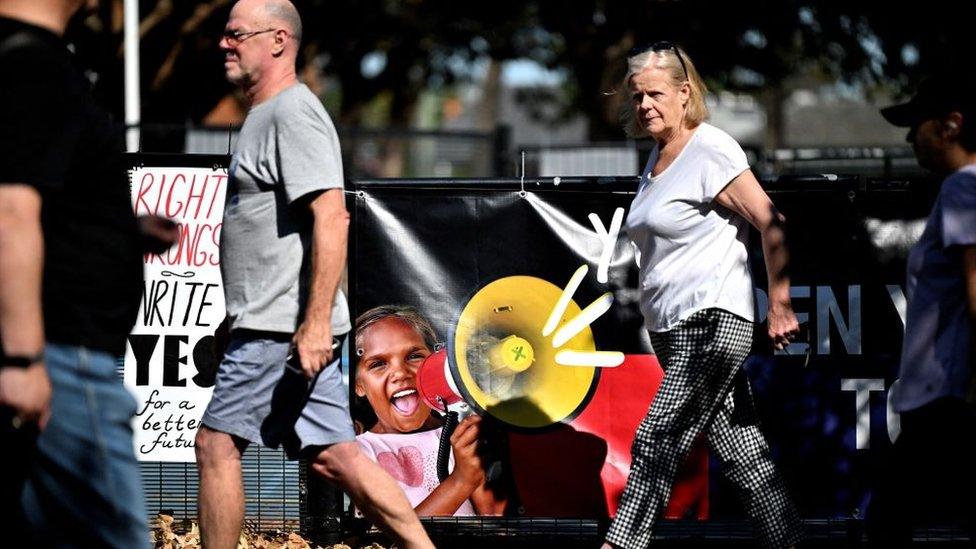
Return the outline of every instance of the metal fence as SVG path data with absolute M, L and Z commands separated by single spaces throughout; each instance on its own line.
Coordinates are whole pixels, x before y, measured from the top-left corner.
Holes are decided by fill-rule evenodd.
M 750 165 L 760 178 L 769 179 L 780 177 L 835 174 L 897 178 L 925 176 L 924 172 L 919 166 L 910 147 L 873 146 L 856 147 L 790 148 L 767 150 L 748 146 L 744 148 Z M 517 149 L 525 155 L 525 177 L 599 176 L 604 177 L 637 175 L 641 172 L 654 144 L 649 140 L 609 143 L 592 143 L 552 146 L 524 146 Z
M 337 126 L 347 179 L 405 178 L 421 177 L 450 178 L 514 176 L 539 177 L 570 176 L 627 176 L 639 174 L 653 146 L 652 140 L 612 142 L 596 142 L 542 146 L 531 144 L 511 146 L 508 128 L 501 126 L 493 132 L 361 128 Z M 744 146 L 748 161 L 760 178 L 800 175 L 833 174 L 876 176 L 891 178 L 920 176 L 924 173 L 918 165 L 911 148 L 906 146 L 814 147 L 766 150 L 751 146 Z M 140 152 L 155 153 L 228 154 L 236 147 L 237 128 L 163 124 L 138 125 Z
M 760 169 L 765 176 L 809 175 L 826 173 L 871 176 L 890 178 L 923 176 L 924 172 L 918 165 L 911 147 L 873 146 L 864 147 L 836 147 L 779 149 L 764 152 L 760 159 Z
M 505 175 L 522 175 L 523 165 L 525 177 L 623 177 L 639 175 L 643 168 L 654 145 L 652 140 L 571 144 L 549 146 L 526 145 L 516 148 L 520 164 L 515 173 L 510 173 Z M 766 156 L 763 151 L 750 147 L 744 147 L 749 162 L 754 168 L 764 166 Z
M 277 529 L 299 529 L 301 515 L 299 462 L 288 461 L 282 451 L 252 445 L 243 455 L 242 468 L 246 501 L 245 510 L 245 523 L 247 528 L 257 531 Z M 198 474 L 194 463 L 142 462 L 140 466 L 143 489 L 150 518 L 160 514 L 170 515 L 177 519 L 192 519 L 196 517 L 199 492 Z
M 377 129 L 337 126 L 342 151 L 345 174 L 348 179 L 388 177 L 479 177 L 501 175 L 510 169 L 505 153 L 508 149 L 508 131 L 503 126 L 492 132 L 458 131 L 436 131 L 401 129 Z M 230 154 L 236 147 L 238 127 L 207 127 L 188 125 L 156 124 L 143 124 L 129 129 L 138 131 L 139 152 L 148 153 Z

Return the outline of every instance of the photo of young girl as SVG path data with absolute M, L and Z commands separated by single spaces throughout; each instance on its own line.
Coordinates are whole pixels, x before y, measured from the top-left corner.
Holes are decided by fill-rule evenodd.
M 461 421 L 450 438 L 451 452 L 448 477 L 442 482 L 438 480 L 436 462 L 443 421 L 421 399 L 416 386 L 418 369 L 435 348 L 436 338 L 433 327 L 418 311 L 410 307 L 389 305 L 370 309 L 357 318 L 355 326 L 355 351 L 358 358 L 355 379 L 355 392 L 361 408 L 370 408 L 375 416 L 375 424 L 367 425 L 372 419 L 354 418 L 367 429 L 356 437 L 361 448 L 396 480 L 419 516 L 502 515 L 507 504 L 486 485 L 485 469 L 479 450 L 482 417 L 471 415 Z

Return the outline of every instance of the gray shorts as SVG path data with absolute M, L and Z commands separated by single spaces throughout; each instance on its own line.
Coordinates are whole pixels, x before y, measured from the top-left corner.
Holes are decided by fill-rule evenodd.
M 218 370 L 212 398 L 202 418 L 202 424 L 212 429 L 272 448 L 283 446 L 288 458 L 295 459 L 308 448 L 355 440 L 355 434 L 349 411 L 348 390 L 343 384 L 340 364 L 341 342 L 334 359 L 310 383 L 302 373 L 285 366 L 291 343 L 291 334 L 235 330 Z

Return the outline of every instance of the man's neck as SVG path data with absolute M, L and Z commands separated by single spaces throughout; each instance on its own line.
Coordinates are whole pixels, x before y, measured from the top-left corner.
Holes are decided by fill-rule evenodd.
M 947 164 L 947 175 L 951 174 L 968 165 L 972 164 L 976 164 L 976 152 L 967 151 L 961 146 L 956 146 L 948 153 Z
M 252 107 L 257 105 L 275 96 L 285 89 L 297 83 L 297 77 L 293 67 L 292 69 L 272 74 L 258 82 L 248 87 L 243 90 Z
M 0 16 L 16 20 L 46 29 L 59 36 L 63 36 L 68 22 L 80 6 L 82 2 L 74 2 L 62 0 L 0 0 Z

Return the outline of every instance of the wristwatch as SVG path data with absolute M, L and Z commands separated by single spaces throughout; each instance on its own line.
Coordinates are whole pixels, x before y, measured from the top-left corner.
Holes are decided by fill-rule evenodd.
M 44 360 L 44 353 L 42 352 L 32 356 L 18 355 L 3 355 L 0 364 L 3 367 L 10 367 L 27 368 Z

